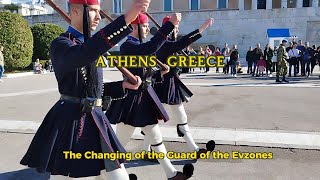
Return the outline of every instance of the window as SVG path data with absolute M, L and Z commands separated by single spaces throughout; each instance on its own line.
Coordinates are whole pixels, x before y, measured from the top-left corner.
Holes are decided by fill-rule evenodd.
M 172 0 L 164 0 L 164 11 L 172 11 L 172 9 L 173 5 Z
M 247 10 L 251 10 L 252 6 L 251 8 L 252 0 L 245 0 L 244 3 L 244 9 Z
M 190 0 L 190 9 L 193 10 L 199 10 L 199 0 Z
M 257 9 L 266 9 L 266 0 L 258 0 L 257 3 Z
M 122 13 L 122 0 L 113 0 L 113 9 L 114 13 Z
M 281 1 L 277 0 L 273 0 L 272 3 L 272 7 L 273 9 L 280 8 L 281 8 Z
M 231 9 L 238 9 L 239 7 L 239 0 L 229 0 L 228 4 L 228 8 Z
M 200 5 L 199 9 L 217 9 L 217 1 L 215 0 L 202 0 L 200 1 Z
M 287 3 L 287 8 L 296 8 L 297 6 L 297 1 L 295 0 L 288 0 Z
M 219 9 L 223 8 L 227 8 L 226 0 L 219 0 L 219 4 L 218 2 L 219 8 L 218 6 Z
M 311 7 L 311 3 L 310 0 L 303 0 L 303 7 Z

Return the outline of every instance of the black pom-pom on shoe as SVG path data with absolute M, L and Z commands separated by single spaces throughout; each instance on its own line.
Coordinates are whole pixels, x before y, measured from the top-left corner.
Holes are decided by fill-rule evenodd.
M 137 176 L 134 174 L 129 174 L 129 180 L 137 180 Z
M 213 140 L 211 140 L 206 143 L 206 147 L 207 151 L 211 151 L 210 152 L 214 150 L 215 148 L 215 141 Z
M 194 170 L 194 166 L 192 164 L 188 163 L 189 164 L 184 165 L 183 169 L 183 173 L 186 177 L 187 179 L 191 177 L 192 177 Z
M 177 172 L 177 173 L 174 177 L 167 179 L 170 180 L 186 180 L 188 179 L 193 175 L 194 167 L 192 164 L 186 164 L 185 166 L 184 164 L 183 171 L 184 172 Z

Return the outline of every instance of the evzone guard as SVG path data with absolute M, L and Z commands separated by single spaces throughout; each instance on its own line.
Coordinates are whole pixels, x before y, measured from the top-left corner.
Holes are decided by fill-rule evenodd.
M 53 64 L 60 94 L 60 98 L 47 114 L 36 133 L 27 152 L 22 159 L 20 163 L 33 168 L 42 173 L 47 172 L 51 173 L 50 179 L 70 179 L 77 178 L 81 179 L 89 177 L 98 179 L 102 178 L 101 173 L 106 174 L 107 177 L 114 180 L 129 180 L 129 176 L 126 171 L 123 164 L 124 160 L 120 159 L 113 161 L 107 159 L 103 160 L 99 159 L 87 159 L 83 158 L 73 160 L 65 158 L 63 151 L 70 151 L 83 154 L 89 151 L 93 151 L 97 153 L 126 152 L 117 138 L 108 120 L 102 110 L 102 100 L 103 92 L 106 92 L 114 98 L 124 98 L 126 89 L 137 90 L 142 80 L 138 77 L 138 82 L 135 86 L 125 81 L 114 82 L 103 84 L 103 74 L 102 69 L 96 67 L 96 60 L 105 53 L 126 36 L 132 32 L 131 22 L 135 20 L 140 11 L 146 11 L 151 0 L 135 0 L 127 14 L 121 16 L 112 23 L 106 26 L 90 38 L 90 32 L 95 30 L 101 18 L 99 13 L 100 5 L 98 0 L 70 0 L 71 24 L 67 32 L 62 34 L 52 42 L 50 50 L 51 59 Z M 135 175 L 131 177 L 136 179 Z
M 158 120 L 162 119 L 167 122 L 168 116 L 152 87 L 153 82 L 161 82 L 164 74 L 168 72 L 169 67 L 167 66 L 167 70 L 158 71 L 154 71 L 150 68 L 128 68 L 133 74 L 141 77 L 143 83 L 142 84 L 137 91 L 128 90 L 128 94 L 126 98 L 120 101 L 116 101 L 112 102 L 110 107 L 106 114 L 112 124 L 117 124 L 116 129 L 116 133 L 122 145 L 125 146 L 129 141 L 136 127 L 141 127 L 145 134 L 149 139 L 153 150 L 157 153 L 167 154 L 166 148 L 162 142 L 162 136 L 158 124 Z M 151 39 L 149 42 L 142 43 L 142 39 L 146 38 L 149 31 L 147 15 L 139 14 L 136 20 L 132 22 L 133 31 L 124 43 L 120 47 L 120 55 L 151 55 L 158 51 L 166 41 L 167 37 L 174 28 L 175 25 L 178 24 L 181 18 L 181 14 L 174 14 L 159 30 Z M 165 159 L 157 159 L 164 170 L 168 179 L 173 180 L 184 180 L 190 178 L 193 173 L 193 166 L 190 164 L 185 165 L 183 173 L 176 170 L 171 163 L 169 159 L 165 155 Z
M 201 153 L 205 153 L 208 151 L 213 151 L 215 147 L 215 142 L 212 140 L 206 143 L 206 149 L 200 148 L 197 146 L 190 132 L 189 127 L 187 123 L 187 115 L 184 108 L 183 102 L 187 102 L 193 94 L 183 83 L 180 79 L 179 74 L 179 68 L 173 66 L 169 72 L 163 76 L 163 82 L 155 84 L 155 90 L 158 96 L 162 103 L 168 104 L 176 118 L 177 124 L 177 133 L 179 137 L 183 137 L 192 151 L 197 151 L 197 157 L 198 159 Z M 156 53 L 157 58 L 164 63 L 166 63 L 168 57 L 180 51 L 188 46 L 202 37 L 201 33 L 213 24 L 213 19 L 209 18 L 205 22 L 200 28 L 184 36 L 178 41 L 173 41 L 176 39 L 178 32 L 179 24 L 176 25 L 172 34 L 172 39 L 166 41 Z M 145 135 L 144 140 L 143 150 L 150 151 L 150 144 L 149 139 Z M 163 20 L 162 24 L 165 24 L 170 18 L 170 16 L 166 16 Z

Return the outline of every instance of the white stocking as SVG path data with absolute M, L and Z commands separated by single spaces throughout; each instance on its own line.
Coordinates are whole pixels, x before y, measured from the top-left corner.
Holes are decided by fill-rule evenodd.
M 172 112 L 177 120 L 177 123 L 180 124 L 185 124 L 183 125 L 179 125 L 179 129 L 184 135 L 183 137 L 186 142 L 191 150 L 194 151 L 198 151 L 199 149 L 199 148 L 194 141 L 192 135 L 191 135 L 189 127 L 187 123 L 187 116 L 183 105 L 182 103 L 178 105 L 170 105 Z
M 151 151 L 150 144 L 150 137 L 145 135 L 144 134 L 144 138 L 142 150 L 147 152 Z
M 149 125 L 143 128 L 142 129 L 145 134 L 145 137 L 148 137 L 150 141 L 152 148 L 155 152 L 160 153 L 160 152 L 164 154 L 165 155 L 164 159 L 158 159 L 158 161 L 165 172 L 167 177 L 169 178 L 174 177 L 177 173 L 177 171 L 173 166 L 170 161 L 166 156 L 167 152 L 165 147 L 163 143 L 162 145 L 162 136 L 158 124 L 154 125 Z

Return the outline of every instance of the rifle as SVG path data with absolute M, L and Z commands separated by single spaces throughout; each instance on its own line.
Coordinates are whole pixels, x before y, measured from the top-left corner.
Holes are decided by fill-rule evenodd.
M 127 78 L 129 83 L 134 84 L 134 85 L 138 83 L 138 79 L 127 69 L 123 67 L 118 67 L 117 61 L 115 59 L 115 62 L 114 62 L 116 66 L 123 75 Z M 70 24 L 71 22 L 71 18 L 60 8 L 51 0 L 46 0 L 47 3 L 66 21 Z M 106 14 L 105 12 L 101 10 L 101 14 Z M 107 55 L 111 55 L 108 51 L 107 54 Z M 110 16 L 109 18 L 111 18 Z

